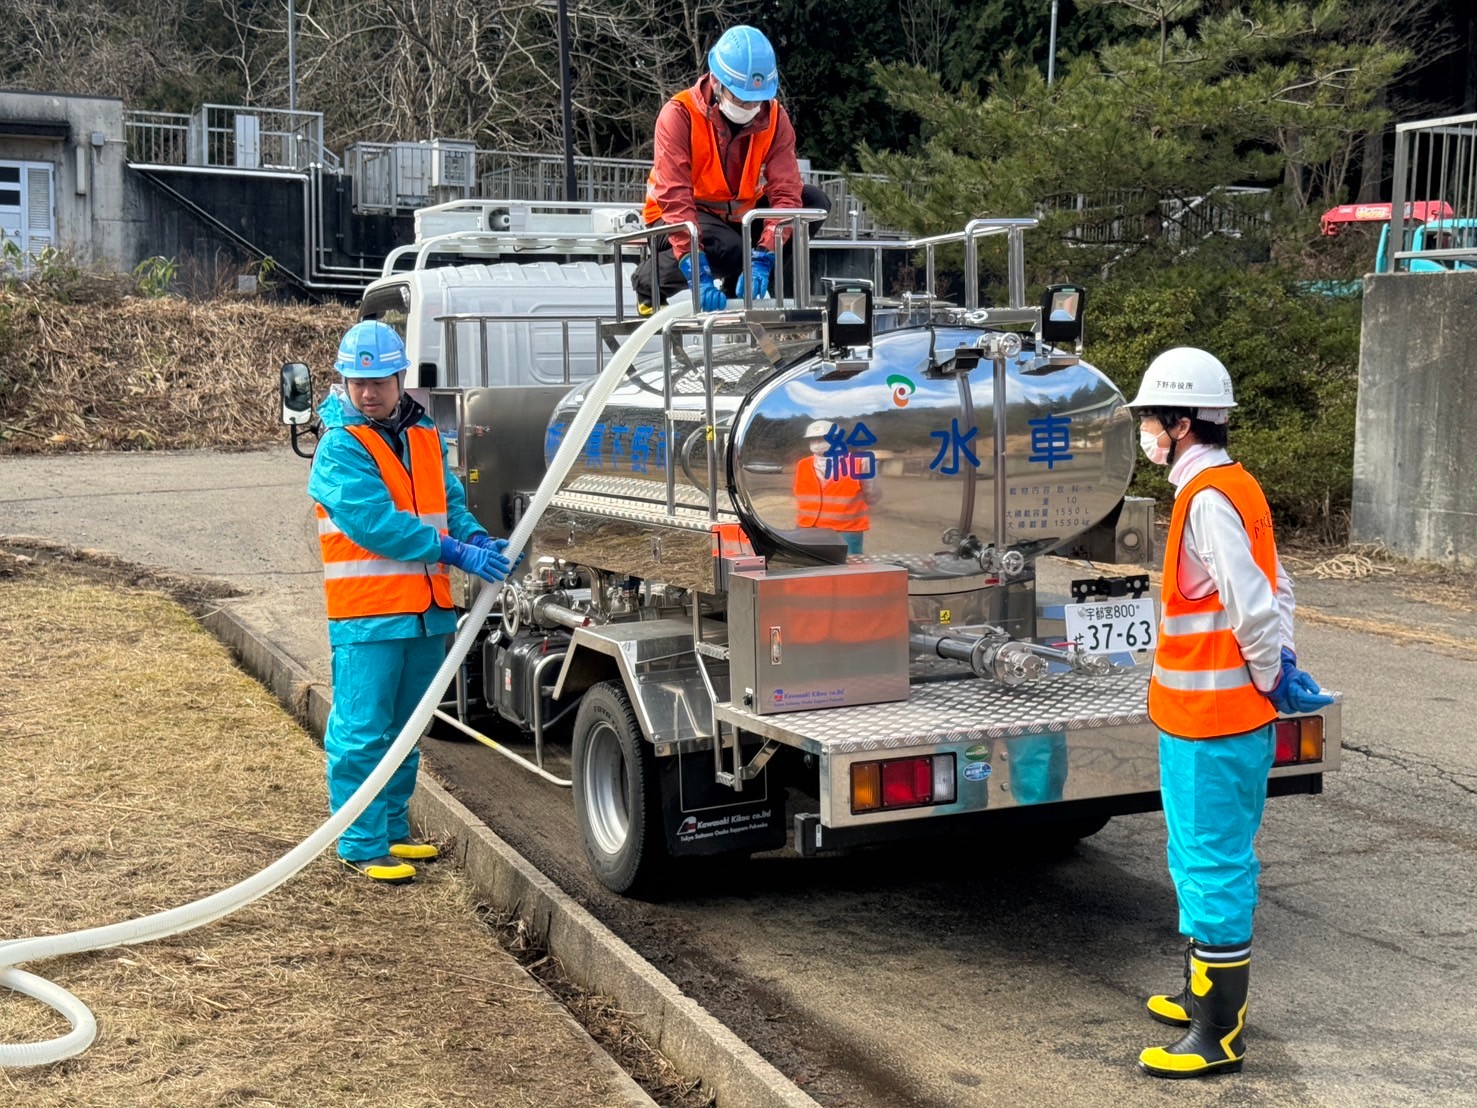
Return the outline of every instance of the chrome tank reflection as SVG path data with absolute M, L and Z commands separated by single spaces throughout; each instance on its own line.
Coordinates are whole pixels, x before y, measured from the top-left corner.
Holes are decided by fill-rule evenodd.
M 985 547 L 994 541 L 995 466 L 992 364 L 986 359 L 964 374 L 946 372 L 956 347 L 974 346 L 982 332 L 976 328 L 904 328 L 877 337 L 871 362 L 852 377 L 827 379 L 819 358 L 808 356 L 780 371 L 758 349 L 737 343 L 718 347 L 715 386 L 720 511 L 735 510 L 758 542 L 799 562 L 824 525 L 839 529 L 851 555 L 906 565 L 915 578 L 953 578 L 980 574 L 979 562 L 967 553 L 971 537 Z M 1136 429 L 1121 392 L 1088 363 L 1037 368 L 1029 349 L 1007 364 L 1006 465 L 1006 543 L 1030 555 L 1047 552 L 1098 522 L 1116 506 L 1131 479 Z M 648 364 L 614 394 L 574 478 L 620 475 L 623 494 L 665 502 L 668 425 L 663 416 L 662 367 Z M 670 426 L 678 495 L 695 488 L 706 498 L 708 464 L 701 371 L 694 367 L 676 376 L 671 406 L 680 413 Z M 550 424 L 547 451 L 554 450 L 583 392 L 576 390 L 558 407 Z M 930 344 L 945 371 L 930 368 Z M 780 349 L 781 364 L 804 350 Z M 833 544 L 839 536 L 831 531 L 819 537 Z

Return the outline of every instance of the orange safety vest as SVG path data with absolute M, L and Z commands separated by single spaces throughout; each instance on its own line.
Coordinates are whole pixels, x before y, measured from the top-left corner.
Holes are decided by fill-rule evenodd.
M 1149 687 L 1148 708 L 1151 720 L 1165 733 L 1192 740 L 1240 735 L 1255 730 L 1276 718 L 1277 712 L 1266 696 L 1255 687 L 1217 589 L 1199 600 L 1186 597 L 1179 588 L 1178 563 L 1190 502 L 1203 489 L 1212 488 L 1226 496 L 1239 514 L 1249 535 L 1254 559 L 1275 592 L 1277 559 L 1270 508 L 1258 483 L 1237 462 L 1204 470 L 1181 489 L 1174 503 L 1163 572 L 1160 636 Z
M 847 532 L 869 530 L 869 513 L 860 482 L 849 475 L 838 472 L 835 476 L 824 479 L 816 472 L 813 454 L 797 463 L 793 490 L 796 503 L 796 522 L 798 527 L 815 527 Z
M 729 185 L 720 151 L 715 127 L 689 87 L 677 93 L 673 99 L 685 107 L 691 122 L 691 162 L 693 199 L 697 208 L 709 211 L 730 222 L 737 222 L 754 207 L 762 191 L 761 179 L 777 126 L 779 114 L 777 107 L 771 106 L 769 126 L 750 139 L 737 192 Z M 648 225 L 661 221 L 663 213 L 655 198 L 656 179 L 654 166 L 648 177 L 644 219 Z
M 404 562 L 383 557 L 355 543 L 335 525 L 322 504 L 315 505 L 324 571 L 328 618 L 337 619 L 423 613 L 434 603 L 448 609 L 453 607 L 448 572 L 440 563 Z M 433 428 L 416 426 L 405 430 L 411 459 L 409 472 L 381 436 L 367 425 L 345 427 L 367 450 L 376 463 L 397 510 L 409 512 L 444 535 L 448 533 L 446 488 L 439 436 Z

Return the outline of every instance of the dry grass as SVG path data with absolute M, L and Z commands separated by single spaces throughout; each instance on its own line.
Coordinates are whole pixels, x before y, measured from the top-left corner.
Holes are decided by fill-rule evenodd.
M 158 943 L 94 952 L 27 966 L 77 993 L 99 1016 L 100 1038 L 85 1055 L 51 1067 L 0 1072 L 0 1102 L 32 1106 L 211 1105 L 595 1105 L 603 1102 L 599 1078 L 589 1076 L 585 1043 L 478 922 L 468 886 L 451 867 L 430 867 L 415 885 L 396 889 L 372 886 L 323 857 L 270 896 L 216 924 Z M 260 686 L 235 669 L 223 647 L 168 598 L 144 589 L 103 586 L 60 567 L 21 562 L 0 552 L 0 741 L 8 762 L 0 781 L 0 837 L 7 845 L 6 880 L 0 884 L 0 939 L 45 934 L 107 923 L 187 902 L 253 873 L 306 835 L 325 815 L 321 753 Z M 66 1028 L 47 1008 L 0 991 L 0 1040 L 18 1042 L 50 1037 Z
M 61 303 L 26 290 L 0 290 L 0 346 L 7 354 L 0 366 L 0 451 L 42 451 L 248 447 L 283 441 L 277 372 L 284 361 L 304 361 L 314 367 L 316 396 L 324 395 L 339 337 L 357 316 L 344 306 L 298 306 L 255 301 L 190 302 L 176 298 L 154 299 L 132 297 L 81 304 Z

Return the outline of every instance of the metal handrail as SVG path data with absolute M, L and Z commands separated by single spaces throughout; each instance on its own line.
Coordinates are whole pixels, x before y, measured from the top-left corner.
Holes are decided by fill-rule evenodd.
M 823 209 L 796 208 L 792 209 L 769 208 L 763 209 L 755 208 L 742 216 L 742 265 L 745 309 L 753 307 L 752 243 L 752 224 L 759 219 L 774 219 L 781 227 L 791 225 L 795 228 L 795 242 L 791 251 L 797 288 L 796 293 L 797 307 L 804 308 L 809 306 L 810 283 L 809 264 L 809 222 L 824 219 L 828 213 Z M 776 263 L 774 294 L 777 303 L 784 303 L 783 267 Z M 777 243 L 775 253 L 778 264 L 781 243 Z M 779 239 L 779 227 L 775 236 Z
M 600 314 L 554 315 L 531 313 L 452 313 L 433 317 L 431 321 L 442 325 L 443 357 L 449 370 L 459 366 L 459 346 L 456 336 L 457 323 L 478 323 L 480 383 L 485 388 L 489 382 L 488 323 L 557 322 L 561 324 L 561 339 L 563 384 L 572 384 L 571 357 L 569 329 L 571 323 L 592 323 L 596 325 L 594 346 L 598 361 L 599 349 L 599 324 L 606 318 Z
M 614 258 L 616 322 L 624 322 L 623 262 L 626 244 L 639 241 L 644 248 L 638 260 L 638 266 L 653 254 L 650 240 L 663 241 L 675 232 L 686 231 L 690 237 L 690 243 L 697 244 L 701 239 L 696 221 L 686 221 L 674 224 L 656 224 L 637 230 L 607 237 L 606 241 L 611 245 Z M 653 312 L 662 305 L 659 265 L 653 262 L 651 278 Z M 700 305 L 699 284 L 699 270 L 693 265 L 689 277 L 689 284 L 694 306 Z

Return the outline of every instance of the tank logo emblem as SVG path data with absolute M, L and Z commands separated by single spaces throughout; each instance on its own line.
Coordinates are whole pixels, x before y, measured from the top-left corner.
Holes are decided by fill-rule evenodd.
M 914 382 L 909 378 L 900 374 L 894 374 L 886 377 L 886 384 L 892 388 L 893 403 L 898 407 L 906 407 L 910 397 L 916 390 Z
M 964 766 L 962 773 L 966 780 L 973 781 L 981 781 L 989 777 L 992 772 L 992 765 L 987 762 L 973 762 Z
M 965 759 L 971 762 L 984 761 L 990 761 L 992 751 L 990 745 L 985 743 L 971 745 L 964 752 Z
M 1032 453 L 1028 460 L 1033 463 L 1046 462 L 1049 471 L 1054 469 L 1055 464 L 1072 461 L 1070 430 L 1072 417 L 1049 414 L 1044 417 L 1030 420 Z

